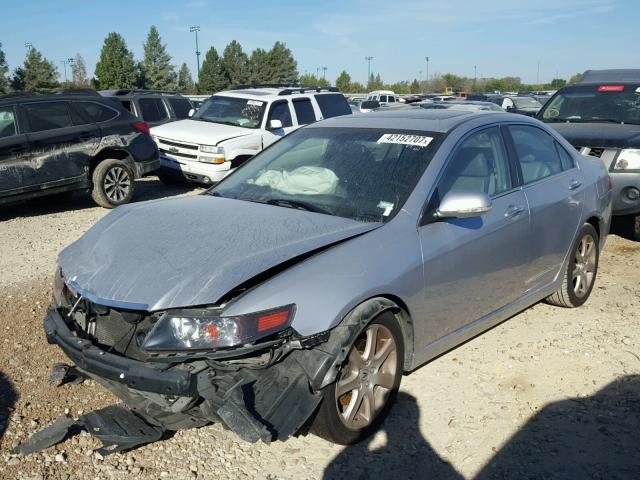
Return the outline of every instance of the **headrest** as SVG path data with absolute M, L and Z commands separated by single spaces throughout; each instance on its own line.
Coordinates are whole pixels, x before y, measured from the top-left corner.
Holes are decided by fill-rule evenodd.
M 491 173 L 490 163 L 485 155 L 485 149 L 477 147 L 465 147 L 458 153 L 459 171 L 461 176 L 470 177 L 478 177 L 487 178 Z

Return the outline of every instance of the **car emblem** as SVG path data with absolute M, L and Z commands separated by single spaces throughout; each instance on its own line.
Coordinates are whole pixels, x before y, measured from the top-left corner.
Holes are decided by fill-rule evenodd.
M 170 153 L 174 153 L 174 154 L 179 152 L 178 148 L 172 147 L 171 147 L 168 149 Z

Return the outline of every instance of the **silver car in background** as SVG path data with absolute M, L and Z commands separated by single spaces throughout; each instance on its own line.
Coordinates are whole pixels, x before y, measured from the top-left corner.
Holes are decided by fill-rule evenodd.
M 586 301 L 594 285 L 600 251 L 610 228 L 611 198 L 608 175 L 601 161 L 580 156 L 560 135 L 537 120 L 516 114 L 415 109 L 328 119 L 299 130 L 278 141 L 203 195 L 126 205 L 107 215 L 60 255 L 52 305 L 44 322 L 48 340 L 59 345 L 81 373 L 104 384 L 153 429 L 176 430 L 220 421 L 247 441 L 286 439 L 312 418 L 312 430 L 335 443 L 352 444 L 375 430 L 393 403 L 402 375 L 542 300 L 563 307 L 578 307 Z

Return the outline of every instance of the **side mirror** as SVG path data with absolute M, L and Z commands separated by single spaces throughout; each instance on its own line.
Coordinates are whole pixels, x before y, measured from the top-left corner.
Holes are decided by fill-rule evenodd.
M 269 129 L 271 130 L 275 130 L 282 129 L 283 127 L 282 121 L 278 119 L 271 119 L 269 123 Z
M 188 113 L 188 117 L 192 117 L 194 114 L 196 110 L 193 108 L 191 108 Z
M 480 216 L 490 211 L 492 207 L 491 199 L 484 193 L 456 191 L 450 191 L 444 197 L 440 203 L 436 213 L 438 218 L 466 218 Z

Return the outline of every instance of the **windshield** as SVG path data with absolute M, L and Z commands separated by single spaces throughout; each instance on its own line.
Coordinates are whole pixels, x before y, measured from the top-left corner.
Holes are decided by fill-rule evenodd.
M 512 100 L 518 108 L 541 108 L 542 104 L 536 99 L 532 97 L 514 97 Z
M 192 117 L 192 119 L 249 128 L 259 128 L 264 114 L 266 103 L 258 100 L 219 96 L 213 96 L 206 100 L 198 110 Z
M 441 134 L 387 129 L 325 128 L 305 128 L 290 134 L 259 154 L 207 193 L 214 195 L 318 212 L 368 222 L 386 222 L 399 211 L 423 173 L 437 147 Z
M 623 91 L 598 91 L 598 87 L 594 86 L 580 87 L 573 87 L 559 93 L 546 104 L 542 112 L 541 119 L 547 122 L 610 122 L 632 124 L 640 124 L 640 88 L 633 86 L 624 86 Z

